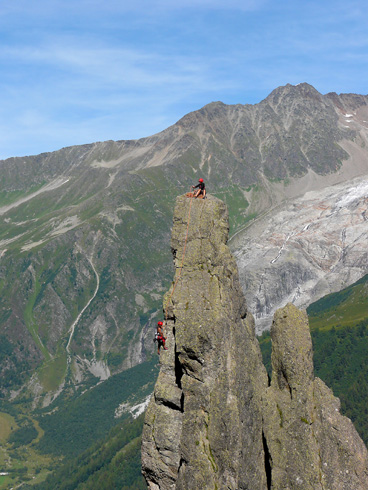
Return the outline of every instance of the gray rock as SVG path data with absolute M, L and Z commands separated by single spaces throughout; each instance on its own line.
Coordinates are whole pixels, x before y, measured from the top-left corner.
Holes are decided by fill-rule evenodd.
M 166 332 L 168 350 L 161 353 L 161 370 L 146 414 L 142 440 L 142 471 L 150 490 L 230 489 L 235 490 L 362 490 L 368 488 L 368 459 L 367 450 L 350 420 L 339 413 L 339 401 L 320 379 L 314 378 L 312 345 L 306 313 L 289 304 L 276 312 L 272 328 L 272 382 L 269 386 L 256 337 L 253 318 L 247 309 L 240 286 L 236 264 L 226 244 L 228 233 L 227 211 L 223 202 L 210 196 L 204 201 L 188 199 L 182 196 L 177 199 L 172 234 L 172 247 L 176 271 L 174 281 L 164 300 L 164 311 L 167 317 Z
M 272 353 L 272 382 L 264 397 L 264 431 L 271 471 L 272 489 L 349 490 L 368 489 L 368 457 L 367 450 L 350 420 L 339 413 L 340 402 L 320 379 L 314 378 L 312 346 L 306 313 L 299 310 L 291 303 L 276 312 L 271 331 L 273 348 Z
M 368 256 L 367 247 L 367 211 L 368 177 L 366 176 L 314 192 L 309 192 L 269 212 L 231 240 L 230 245 L 238 264 L 240 278 L 249 308 L 255 316 L 257 334 L 270 328 L 273 315 L 277 309 L 290 302 L 301 308 L 305 308 L 311 303 L 330 293 L 338 291 L 350 285 L 359 279 L 366 273 Z
M 143 472 L 150 489 L 168 489 L 227 488 L 235 490 L 241 488 L 266 489 L 262 437 L 261 396 L 267 385 L 267 377 L 254 331 L 253 318 L 247 310 L 239 282 L 236 264 L 226 244 L 228 233 L 228 219 L 226 207 L 222 201 L 210 196 L 203 201 L 179 197 L 176 204 L 172 237 L 172 246 L 176 271 L 174 286 L 165 299 L 164 309 L 170 316 L 166 327 L 168 351 L 161 353 L 161 372 L 146 416 L 142 447 L 142 460 Z M 189 211 L 191 212 L 183 268 L 181 269 Z

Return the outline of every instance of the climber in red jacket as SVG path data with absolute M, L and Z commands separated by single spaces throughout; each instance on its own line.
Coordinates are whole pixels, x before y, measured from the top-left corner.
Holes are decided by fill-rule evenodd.
M 205 184 L 203 178 L 200 178 L 198 182 L 199 182 L 196 186 L 192 186 L 193 189 L 198 188 L 198 191 L 192 196 L 195 198 L 199 198 L 204 199 L 206 195 Z
M 158 344 L 158 355 L 160 355 L 160 349 L 162 346 L 164 350 L 169 350 L 165 347 L 166 337 L 164 337 L 163 328 L 163 322 L 161 321 L 160 320 L 157 324 L 157 330 L 156 337 Z

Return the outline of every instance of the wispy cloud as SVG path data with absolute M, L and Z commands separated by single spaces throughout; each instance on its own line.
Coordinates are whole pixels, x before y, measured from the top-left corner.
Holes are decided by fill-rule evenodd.
M 40 0 L 35 3 L 28 0 L 3 0 L 0 11 L 0 27 L 3 33 L 0 48 L 0 156 L 35 153 L 74 144 L 106 139 L 125 139 L 141 137 L 157 132 L 172 124 L 186 113 L 214 100 L 221 100 L 227 103 L 253 103 L 259 101 L 278 85 L 306 81 L 315 85 L 321 92 L 333 91 L 365 92 L 367 84 L 365 65 L 368 51 L 366 29 L 368 15 L 364 0 L 307 1 L 287 0 L 281 2 L 242 0 L 138 0 L 134 2 L 83 0 Z
M 32 64 L 49 69 L 51 75 L 53 70 L 63 71 L 68 73 L 72 82 L 72 74 L 91 78 L 91 83 L 101 84 L 101 82 L 112 85 L 130 84 L 135 87 L 139 86 L 143 87 L 165 83 L 169 84 L 176 83 L 183 85 L 190 83 L 194 83 L 196 78 L 201 77 L 206 70 L 206 63 L 204 59 L 199 57 L 195 59 L 181 55 L 177 56 L 136 49 L 88 47 L 78 46 L 69 43 L 65 39 L 61 39 L 55 44 L 44 46 L 7 48 L 0 49 L 0 59 L 5 58 L 22 63 Z

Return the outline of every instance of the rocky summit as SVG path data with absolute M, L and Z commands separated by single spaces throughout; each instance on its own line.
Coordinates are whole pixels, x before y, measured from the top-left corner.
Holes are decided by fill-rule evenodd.
M 324 383 L 313 375 L 312 345 L 306 313 L 289 304 L 276 312 L 272 327 L 272 383 L 269 382 L 255 334 L 254 320 L 247 308 L 240 285 L 236 263 L 227 246 L 228 232 L 228 214 L 223 202 L 211 196 L 204 200 L 193 200 L 180 195 L 176 201 L 172 239 L 175 273 L 173 284 L 163 300 L 166 323 L 167 351 L 160 352 L 161 369 L 146 415 L 142 441 L 142 470 L 150 490 L 230 489 L 234 490 L 301 489 L 358 490 L 368 489 L 368 455 L 367 450 L 350 420 L 339 413 L 339 401 Z
M 201 201 L 179 197 L 176 204 L 172 237 L 172 246 L 177 275 L 181 275 L 174 292 L 170 291 L 165 300 L 169 318 L 166 329 L 168 351 L 161 354 L 161 371 L 147 412 L 143 437 L 143 470 L 150 489 L 239 488 L 266 488 L 262 434 L 261 395 L 267 387 L 267 377 L 254 331 L 253 318 L 247 310 L 240 286 L 236 264 L 226 244 L 228 236 L 228 216 L 224 202 L 212 197 Z M 181 264 L 190 207 L 191 212 L 184 260 Z

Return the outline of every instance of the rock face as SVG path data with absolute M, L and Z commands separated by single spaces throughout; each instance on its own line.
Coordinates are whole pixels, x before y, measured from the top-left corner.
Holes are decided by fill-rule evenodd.
M 243 285 L 248 306 L 255 317 L 257 333 L 269 328 L 275 311 L 290 301 L 301 309 L 329 293 L 339 291 L 355 282 L 366 273 L 368 257 L 367 247 L 368 229 L 367 225 L 368 215 L 368 175 L 342 184 L 331 186 L 317 192 L 308 192 L 303 196 L 288 202 L 269 212 L 244 231 L 237 234 L 230 242 L 231 249 L 237 261 L 241 284 Z
M 226 244 L 228 233 L 228 220 L 226 208 L 222 201 L 209 196 L 205 201 L 192 200 L 182 197 L 177 198 L 172 235 L 172 247 L 176 271 L 173 285 L 164 300 L 164 311 L 168 317 L 166 332 L 168 350 L 161 353 L 161 370 L 146 415 L 142 441 L 142 470 L 150 490 L 230 489 L 235 490 L 299 489 L 358 490 L 368 489 L 368 457 L 366 449 L 350 420 L 339 414 L 339 402 L 321 380 L 314 378 L 311 341 L 306 314 L 290 304 L 276 313 L 272 329 L 273 352 L 272 357 L 273 373 L 270 387 L 255 334 L 253 317 L 247 310 L 239 282 L 236 264 Z
M 172 237 L 172 246 L 177 277 L 180 271 L 190 206 L 191 214 L 184 263 L 179 280 L 172 296 L 170 291 L 165 300 L 169 318 L 166 330 L 168 351 L 161 353 L 161 370 L 145 420 L 142 451 L 143 471 L 150 489 L 186 489 L 209 488 L 213 489 L 266 488 L 266 478 L 262 437 L 261 395 L 267 387 L 267 377 L 254 331 L 254 320 L 247 310 L 239 282 L 236 264 L 226 244 L 228 233 L 228 219 L 226 207 L 222 201 L 212 197 L 202 201 L 179 197 L 176 204 Z
M 271 330 L 272 340 L 272 384 L 266 391 L 263 415 L 264 419 L 264 432 L 267 443 L 272 471 L 272 489 L 307 489 L 314 490 L 333 489 L 339 490 L 364 489 L 368 488 L 368 465 L 367 450 L 350 420 L 339 413 L 340 403 L 329 388 L 318 378 L 314 378 L 312 346 L 306 313 L 298 310 L 295 306 L 289 304 L 276 312 Z

